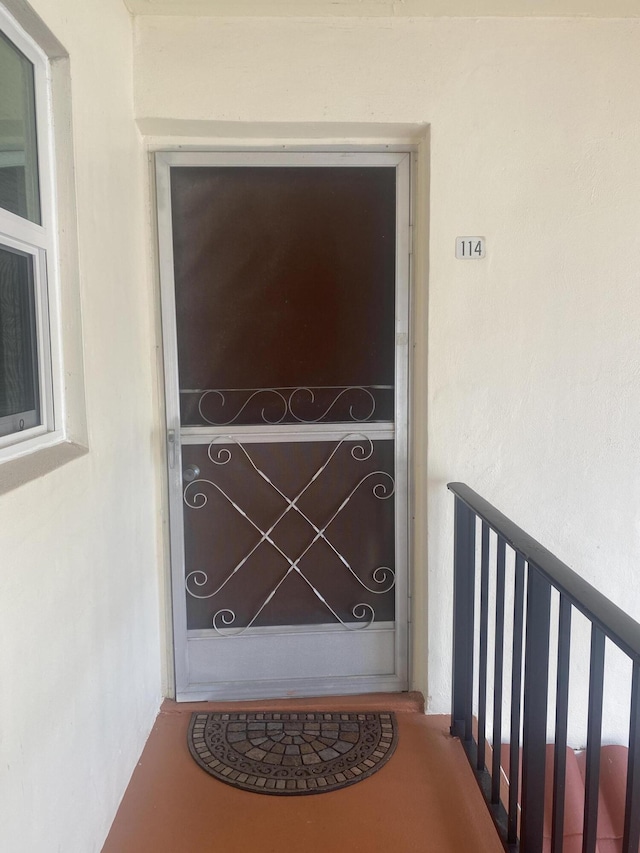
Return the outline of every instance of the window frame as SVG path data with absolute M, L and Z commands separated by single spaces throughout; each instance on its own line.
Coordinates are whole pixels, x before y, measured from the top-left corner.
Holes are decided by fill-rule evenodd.
M 0 4 L 0 28 L 8 40 L 32 63 L 34 70 L 34 82 L 38 172 L 40 199 L 40 225 L 0 207 L 0 245 L 29 254 L 34 258 L 33 267 L 38 384 L 41 423 L 0 437 L 0 463 L 55 444 L 65 439 L 62 391 L 62 366 L 59 303 L 58 257 L 53 140 L 54 135 L 51 90 L 51 72 L 49 58 L 33 39 L 28 35 L 4 7 Z

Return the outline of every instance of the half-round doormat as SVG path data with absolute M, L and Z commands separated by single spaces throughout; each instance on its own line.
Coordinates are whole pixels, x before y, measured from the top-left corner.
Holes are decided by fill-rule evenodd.
M 397 728 L 394 714 L 389 712 L 347 713 L 193 713 L 187 741 L 192 755 L 202 768 L 219 780 L 247 791 L 278 795 L 302 795 L 334 791 L 367 778 L 381 768 L 393 754 L 397 739 Z

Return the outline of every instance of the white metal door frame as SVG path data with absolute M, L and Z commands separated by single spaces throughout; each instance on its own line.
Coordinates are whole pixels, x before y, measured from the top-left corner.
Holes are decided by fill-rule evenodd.
M 409 563 L 409 445 L 408 441 L 411 226 L 411 154 L 404 151 L 243 151 L 181 151 L 156 152 L 156 178 L 162 320 L 167 428 L 171 575 L 176 699 L 186 701 L 359 693 L 363 692 L 408 689 L 410 568 Z M 383 643 L 393 642 L 392 655 L 384 672 L 361 675 L 326 674 L 316 677 L 255 678 L 255 674 L 244 680 L 232 674 L 217 682 L 207 681 L 204 663 L 216 650 L 217 639 L 205 631 L 188 631 L 186 612 L 181 444 L 201 443 L 221 435 L 221 431 L 190 427 L 181 428 L 174 281 L 170 169 L 183 166 L 285 167 L 290 166 L 334 167 L 393 166 L 396 170 L 396 230 L 395 421 L 391 424 L 359 424 L 357 432 L 395 439 L 396 600 L 395 623 L 374 623 L 365 631 L 349 632 L 355 654 L 364 660 L 377 654 Z M 275 654 L 286 657 L 288 641 L 308 645 L 310 656 L 320 641 L 335 658 L 337 632 L 336 625 L 311 625 L 306 630 L 286 628 L 254 628 L 233 642 L 244 641 L 246 648 L 257 653 L 268 636 L 272 644 L 278 636 L 286 638 Z M 328 424 L 317 424 L 303 436 L 299 426 L 243 427 L 243 443 L 294 440 L 335 441 L 345 435 Z

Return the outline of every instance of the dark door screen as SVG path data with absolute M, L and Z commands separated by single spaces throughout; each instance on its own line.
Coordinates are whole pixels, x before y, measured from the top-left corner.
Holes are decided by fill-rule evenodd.
M 204 437 L 183 443 L 185 548 L 188 627 L 243 630 L 253 626 L 343 623 L 346 627 L 394 619 L 394 440 L 367 435 L 367 424 L 394 424 L 396 172 L 389 167 L 181 167 L 171 169 L 172 208 L 179 379 L 182 427 L 201 428 Z M 251 427 L 281 425 L 273 440 L 251 438 Z M 309 425 L 326 425 L 326 434 L 304 435 Z
M 295 392 L 290 411 L 276 393 L 257 394 L 233 421 L 237 424 L 263 423 L 262 410 L 269 421 L 296 422 L 296 413 L 305 420 L 351 421 L 350 406 L 358 419 L 387 420 L 393 419 L 395 232 L 395 168 L 215 168 L 172 169 L 172 196 L 179 369 L 183 424 L 227 423 L 247 401 L 246 391 L 264 389 L 311 389 L 315 399 L 305 390 Z M 375 411 L 368 393 L 353 391 L 334 402 L 336 390 L 364 388 L 374 397 Z M 224 397 L 211 393 L 200 404 L 201 390 L 228 389 Z

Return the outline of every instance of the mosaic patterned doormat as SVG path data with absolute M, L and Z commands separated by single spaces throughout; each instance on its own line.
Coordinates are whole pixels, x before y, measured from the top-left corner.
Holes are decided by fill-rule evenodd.
M 267 712 L 263 713 L 193 713 L 187 741 L 192 755 L 203 769 L 221 781 L 247 791 L 278 795 L 303 795 L 334 791 L 367 778 L 383 766 L 395 750 L 397 739 L 397 727 L 394 714 L 389 712 L 347 713 L 312 713 Z

